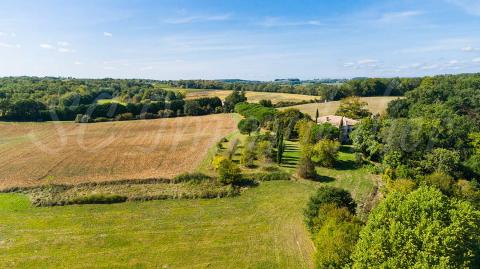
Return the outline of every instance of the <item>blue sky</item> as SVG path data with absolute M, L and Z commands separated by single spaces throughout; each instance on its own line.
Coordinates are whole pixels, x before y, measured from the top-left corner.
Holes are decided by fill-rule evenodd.
M 480 0 L 402 0 L 398 1 L 346 0 L 339 1 L 287 0 L 283 1 L 263 0 L 165 0 L 151 1 L 131 0 L 37 1 L 1 0 L 0 5 L 0 76 L 34 75 L 41 76 L 69 76 L 87 78 L 109 77 L 120 78 L 183 79 L 209 79 L 236 78 L 266 80 L 291 77 L 306 79 L 321 78 L 347 78 L 359 76 L 413 76 L 480 71 Z

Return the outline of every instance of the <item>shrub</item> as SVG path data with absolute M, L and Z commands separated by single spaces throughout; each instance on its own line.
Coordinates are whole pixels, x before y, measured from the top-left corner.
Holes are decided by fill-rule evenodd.
M 324 218 L 322 225 L 313 237 L 317 251 L 315 257 L 315 268 L 344 268 L 351 263 L 351 254 L 359 237 L 359 234 L 362 227 L 361 223 L 345 208 L 338 208 L 334 205 L 328 203 L 327 206 L 322 206 L 320 210 Z
M 328 204 L 332 204 L 339 208 L 344 207 L 348 209 L 352 214 L 355 214 L 356 206 L 355 202 L 348 191 L 339 188 L 327 186 L 321 186 L 317 191 L 310 199 L 304 212 L 305 220 L 307 226 L 310 231 L 315 231 L 319 227 L 315 227 L 316 220 L 315 219 L 319 217 L 319 210 L 322 205 Z
M 212 178 L 209 176 L 205 174 L 197 172 L 193 172 L 195 173 L 183 173 L 176 176 L 175 175 L 174 181 L 175 183 L 186 182 L 198 183 L 211 180 Z
M 127 197 L 118 195 L 102 194 L 95 194 L 91 195 L 74 198 L 68 201 L 68 204 L 106 204 L 121 203 L 127 201 Z
M 452 195 L 454 190 L 455 185 L 455 181 L 454 178 L 449 175 L 442 173 L 437 172 L 432 174 L 425 177 L 425 182 L 428 186 L 432 186 L 440 190 L 443 194 L 448 195 Z
M 218 169 L 219 177 L 218 179 L 220 183 L 227 185 L 228 184 L 234 184 L 238 183 L 242 180 L 242 176 L 240 168 L 232 161 L 230 160 L 223 160 L 220 164 Z
M 237 148 L 240 142 L 238 139 L 232 140 L 227 151 L 226 154 L 227 159 L 229 159 L 231 160 L 235 154 L 237 150 Z
M 96 122 L 106 122 L 110 121 L 110 119 L 105 117 L 100 117 L 93 120 Z
M 218 170 L 220 168 L 220 164 L 225 160 L 227 160 L 227 158 L 223 156 L 215 156 L 213 160 L 212 161 L 212 165 L 215 170 Z
M 240 161 L 240 163 L 246 167 L 253 167 L 254 165 L 254 161 L 256 158 L 255 144 L 255 140 L 250 137 L 246 139 L 245 144 L 242 151 L 242 155 Z
M 265 107 L 273 107 L 272 101 L 267 99 L 263 99 L 259 101 L 259 104 Z
M 261 141 L 257 143 L 257 147 L 256 148 L 259 158 L 265 162 L 270 162 L 273 160 L 274 154 L 274 149 L 272 143 L 269 141 Z
M 120 121 L 125 121 L 132 120 L 134 119 L 134 115 L 131 113 L 124 113 L 117 115 L 115 118 L 115 120 Z
M 301 178 L 308 179 L 314 179 L 318 176 L 317 175 L 314 164 L 310 157 L 306 156 L 302 156 L 299 161 L 297 168 L 297 173 Z
M 397 191 L 403 193 L 409 193 L 416 189 L 417 185 L 416 184 L 413 180 L 405 179 L 396 179 L 398 180 L 393 180 L 387 183 L 387 187 L 389 192 Z
M 77 114 L 75 120 L 76 123 L 90 123 L 94 121 L 89 115 Z
M 160 115 L 151 113 L 143 112 L 145 113 L 141 113 L 139 116 L 140 119 L 156 119 L 160 117 L 158 116 Z
M 341 144 L 337 141 L 329 140 L 321 140 L 313 146 L 312 153 L 312 161 L 324 167 L 333 167 L 338 158 L 338 152 Z
M 257 181 L 269 181 L 286 180 L 290 180 L 290 175 L 287 173 L 283 171 L 276 171 L 272 172 L 257 173 L 249 175 L 250 178 Z

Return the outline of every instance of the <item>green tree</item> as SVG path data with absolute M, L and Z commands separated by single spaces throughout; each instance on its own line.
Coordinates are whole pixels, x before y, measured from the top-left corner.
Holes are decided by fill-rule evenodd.
M 343 268 L 351 263 L 351 259 L 350 256 L 354 249 L 359 236 L 360 231 L 362 227 L 361 222 L 354 217 L 345 207 L 341 208 L 331 207 L 327 204 L 328 212 L 323 205 L 320 210 L 323 214 L 325 219 L 322 223 L 321 228 L 314 234 L 313 239 L 317 250 L 315 256 L 315 267 L 319 269 L 330 268 Z
M 305 210 L 304 209 L 305 222 L 308 228 L 312 233 L 316 233 L 321 225 L 321 222 L 317 221 L 324 218 L 321 214 L 320 208 L 322 205 L 331 204 L 339 208 L 346 207 L 350 213 L 355 214 L 356 208 L 356 204 L 351 195 L 348 191 L 339 188 L 328 186 L 321 186 L 314 195 L 310 197 L 309 201 Z
M 371 112 L 367 109 L 368 105 L 368 103 L 361 101 L 360 98 L 356 97 L 350 97 L 342 100 L 338 109 L 335 114 L 335 115 L 342 116 L 354 119 L 359 119 L 371 116 Z
M 359 240 L 352 256 L 354 262 L 352 268 L 479 268 L 473 264 L 479 249 L 480 221 L 480 214 L 468 202 L 450 199 L 434 188 L 422 187 L 408 194 L 403 194 L 396 192 L 392 193 L 373 210 L 369 217 L 365 228 L 361 231 Z
M 240 169 L 237 164 L 236 164 L 232 161 L 228 159 L 223 159 L 219 164 L 218 170 L 219 176 L 219 182 L 223 184 L 235 184 L 239 182 L 242 178 L 241 170 Z
M 259 121 L 257 119 L 250 117 L 251 118 L 243 119 L 241 120 L 238 125 L 238 128 L 242 134 L 247 134 L 250 136 L 252 132 L 253 132 L 257 131 L 260 125 Z
M 224 111 L 228 113 L 233 112 L 235 108 L 235 105 L 239 103 L 246 102 L 247 100 L 246 95 L 245 97 L 245 92 L 241 91 L 242 92 L 234 90 L 231 94 L 226 97 L 224 103 Z
M 325 139 L 326 140 L 321 140 L 314 145 L 312 150 L 312 154 L 311 158 L 313 162 L 320 165 L 324 167 L 333 167 L 338 158 L 338 152 L 340 147 L 340 143 L 338 141 L 334 141 Z
M 259 101 L 259 104 L 265 107 L 273 107 L 272 101 L 271 100 L 263 99 Z
M 257 147 L 256 148 L 259 158 L 265 162 L 271 162 L 273 157 L 274 151 L 272 143 L 269 141 L 261 141 L 257 143 Z
M 425 158 L 422 162 L 423 167 L 427 173 L 437 172 L 444 173 L 450 175 L 454 175 L 455 172 L 458 171 L 460 164 L 460 156 L 458 152 L 446 149 L 440 148 L 435 148 L 430 153 L 426 154 Z
M 248 137 L 245 141 L 240 161 L 243 166 L 248 167 L 253 167 L 254 165 L 254 161 L 257 157 L 255 147 L 256 149 L 256 141 L 252 137 Z

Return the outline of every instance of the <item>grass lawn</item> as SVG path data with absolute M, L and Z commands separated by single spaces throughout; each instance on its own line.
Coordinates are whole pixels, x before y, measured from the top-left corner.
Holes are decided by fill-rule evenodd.
M 26 197 L 21 195 L 0 194 L 0 268 L 311 268 L 313 247 L 303 223 L 302 210 L 313 190 L 312 185 L 289 181 L 278 181 L 263 183 L 237 197 L 207 200 L 173 200 L 142 202 L 132 202 L 110 205 L 95 205 L 36 208 L 30 206 Z

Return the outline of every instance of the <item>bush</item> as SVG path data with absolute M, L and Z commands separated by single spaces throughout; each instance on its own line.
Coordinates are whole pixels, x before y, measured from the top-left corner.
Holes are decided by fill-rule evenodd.
M 313 179 L 317 178 L 317 175 L 314 164 L 310 157 L 306 156 L 302 156 L 299 161 L 297 168 L 297 173 L 301 178 L 308 179 Z
M 256 158 L 255 144 L 255 140 L 250 138 L 246 139 L 245 144 L 242 151 L 242 155 L 240 161 L 240 163 L 246 167 L 250 168 L 254 166 L 254 161 Z
M 139 115 L 139 119 L 155 119 L 159 118 L 159 115 L 157 114 L 145 112 Z
M 91 195 L 85 196 L 75 198 L 68 201 L 68 204 L 106 204 L 121 203 L 127 201 L 127 197 L 122 196 L 118 195 L 102 194 L 95 194 Z
M 205 174 L 197 172 L 193 172 L 195 173 L 183 173 L 176 176 L 175 176 L 173 181 L 176 183 L 185 182 L 199 183 L 202 182 L 211 180 L 213 179 L 209 176 Z
M 215 170 L 218 170 L 220 168 L 220 164 L 225 160 L 227 160 L 227 158 L 223 156 L 215 156 L 212 161 L 212 165 Z
M 107 122 L 111 120 L 111 119 L 104 117 L 100 117 L 95 119 L 94 118 L 94 122 Z
M 397 191 L 403 193 L 409 193 L 416 189 L 417 186 L 415 182 L 411 180 L 407 179 L 396 179 L 398 180 L 394 180 L 387 183 L 387 188 L 389 192 Z
M 454 178 L 449 175 L 442 173 L 437 172 L 432 174 L 425 177 L 425 182 L 428 186 L 432 186 L 440 190 L 443 194 L 448 195 L 452 195 L 454 191 L 455 183 L 455 182 Z
M 95 121 L 88 115 L 78 114 L 77 115 L 75 119 L 75 122 L 78 123 L 90 123 Z
M 338 158 L 338 152 L 341 144 L 337 141 L 327 140 L 321 140 L 313 146 L 312 155 L 312 161 L 324 167 L 333 167 Z
M 115 117 L 115 120 L 120 121 L 126 121 L 135 119 L 134 115 L 131 113 L 122 113 L 124 114 L 120 114 Z
M 361 222 L 356 219 L 346 208 L 338 208 L 327 203 L 328 206 L 322 206 L 320 210 L 324 218 L 321 226 L 318 231 L 313 237 L 317 251 L 315 257 L 315 268 L 344 268 L 351 263 L 351 254 L 353 251 L 358 240 L 360 231 L 362 227 Z
M 310 199 L 307 205 L 307 207 L 304 211 L 305 221 L 308 228 L 311 232 L 314 232 L 319 228 L 315 226 L 315 219 L 319 217 L 319 210 L 322 205 L 328 204 L 332 204 L 339 208 L 343 207 L 347 208 L 350 213 L 355 214 L 356 208 L 356 204 L 348 191 L 339 188 L 327 186 L 321 186 L 317 191 Z
M 220 183 L 227 185 L 227 184 L 231 184 L 233 185 L 240 182 L 242 180 L 242 176 L 240 168 L 233 162 L 230 160 L 225 160 L 221 161 L 218 169 L 219 177 L 218 179 Z
M 257 153 L 260 159 L 261 159 L 265 162 L 270 162 L 273 160 L 274 154 L 274 149 L 272 143 L 269 141 L 261 141 L 257 143 L 257 148 L 256 146 Z
M 286 180 L 290 180 L 290 175 L 287 173 L 283 171 L 276 171 L 274 172 L 258 173 L 249 175 L 250 178 L 257 181 L 269 181 Z

